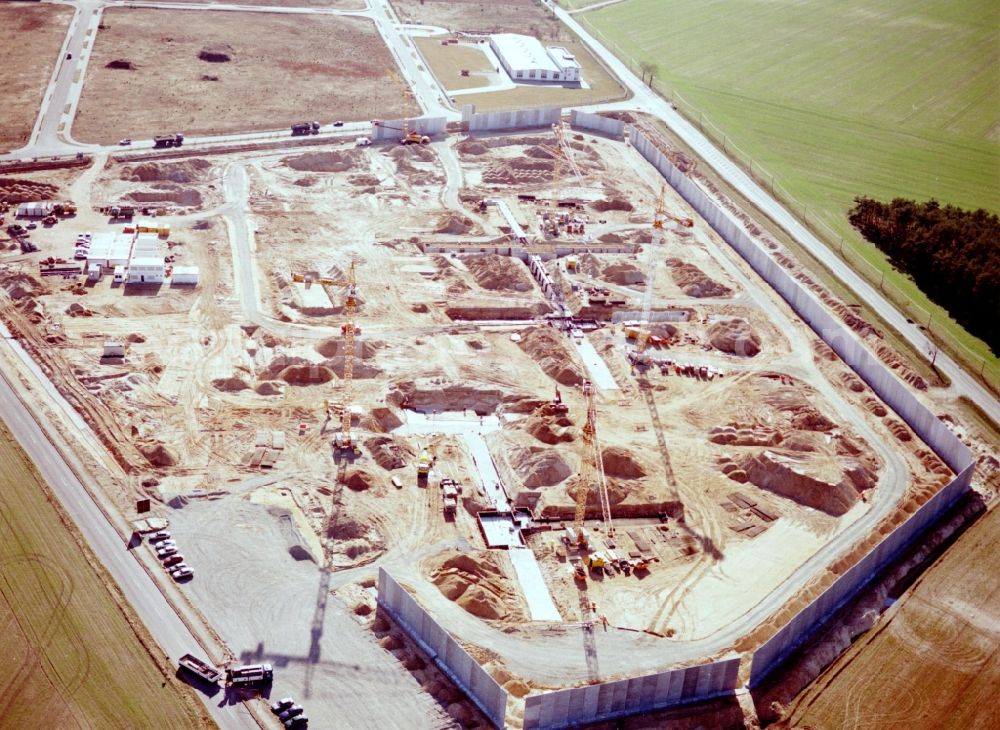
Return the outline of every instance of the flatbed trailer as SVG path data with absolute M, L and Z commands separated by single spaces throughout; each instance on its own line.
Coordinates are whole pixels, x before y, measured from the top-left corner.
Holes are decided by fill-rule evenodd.
M 222 672 L 218 669 L 210 664 L 190 654 L 185 654 L 177 660 L 180 668 L 192 673 L 201 678 L 211 683 L 217 683 L 222 676 Z

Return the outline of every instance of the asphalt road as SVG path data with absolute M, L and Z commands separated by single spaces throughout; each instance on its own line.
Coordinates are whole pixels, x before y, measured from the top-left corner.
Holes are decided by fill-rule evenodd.
M 142 566 L 128 549 L 118 533 L 47 437 L 45 432 L 53 430 L 41 415 L 41 426 L 17 396 L 6 377 L 0 372 L 0 412 L 7 424 L 66 510 L 70 514 L 94 553 L 115 580 L 139 617 L 161 647 L 172 661 L 189 652 L 202 656 L 206 653 Z M 225 730 L 236 730 L 259 727 L 245 706 L 222 704 L 224 693 L 220 691 L 213 699 L 199 693 L 216 723 Z

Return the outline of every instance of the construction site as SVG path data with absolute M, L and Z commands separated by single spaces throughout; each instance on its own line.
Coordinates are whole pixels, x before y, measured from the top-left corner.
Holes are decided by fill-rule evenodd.
M 675 663 L 672 647 L 704 643 L 759 610 L 767 617 L 710 653 L 717 658 L 753 648 L 808 599 L 953 478 L 952 472 L 627 141 L 558 123 L 527 131 L 423 136 L 403 121 L 380 123 L 388 143 L 326 142 L 304 148 L 205 156 L 193 152 L 107 156 L 78 171 L 23 173 L 2 182 L 22 196 L 73 200 L 77 215 L 36 232 L 44 251 L 3 262 L 4 324 L 58 391 L 60 428 L 87 434 L 79 453 L 102 476 L 101 488 L 123 515 L 149 499 L 154 516 L 165 518 L 199 576 L 183 593 L 236 660 L 272 662 L 276 691 L 308 696 L 316 727 L 346 701 L 375 716 L 370 697 L 385 677 L 395 677 L 414 726 L 482 726 L 487 720 L 376 611 L 375 571 L 384 569 L 450 632 L 509 696 L 504 722 L 525 725 L 525 696 L 643 674 Z M 113 203 L 153 217 L 167 267 L 198 267 L 196 286 L 87 277 L 74 263 L 71 233 L 135 231 L 136 224 L 108 215 Z M 345 701 L 340 672 L 352 664 L 357 698 Z M 376 653 L 366 673 L 351 652 Z M 855 547 L 830 553 L 839 538 Z

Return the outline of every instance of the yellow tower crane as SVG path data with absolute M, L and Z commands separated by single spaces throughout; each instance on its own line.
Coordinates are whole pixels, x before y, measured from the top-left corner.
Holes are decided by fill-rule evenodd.
M 682 218 L 672 214 L 667 210 L 666 201 L 667 194 L 665 183 L 661 189 L 654 214 L 653 228 L 658 229 L 663 229 L 666 220 L 671 220 L 684 227 L 689 228 L 693 227 L 694 223 L 693 219 L 689 218 Z
M 341 430 L 335 438 L 336 449 L 358 452 L 359 448 L 351 431 L 351 414 L 354 360 L 355 354 L 355 335 L 359 331 L 354 322 L 357 311 L 356 265 L 353 259 L 349 266 L 346 281 L 336 283 L 347 286 L 344 302 L 345 323 L 340 327 L 344 338 L 344 354 L 341 423 Z
M 573 157 L 572 149 L 566 141 L 562 121 L 551 125 L 556 139 L 556 144 L 554 148 L 543 145 L 540 146 L 554 158 L 554 164 L 552 182 L 552 191 L 548 219 L 544 228 L 546 233 L 552 237 L 559 236 L 559 213 L 558 209 L 562 178 L 562 167 L 565 163 L 574 174 L 578 181 L 582 181 L 582 174 Z
M 590 465 L 596 470 L 596 484 L 602 513 L 602 517 L 608 536 L 614 536 L 614 531 L 606 480 L 597 429 L 597 411 L 594 397 L 596 390 L 591 382 L 585 381 L 582 388 L 587 404 L 587 419 L 582 432 L 582 440 L 584 444 L 584 452 L 581 464 L 581 483 L 577 493 L 577 498 L 573 529 L 573 541 L 582 548 L 588 546 L 589 540 L 584 528 L 587 502 L 591 490 L 590 477 Z

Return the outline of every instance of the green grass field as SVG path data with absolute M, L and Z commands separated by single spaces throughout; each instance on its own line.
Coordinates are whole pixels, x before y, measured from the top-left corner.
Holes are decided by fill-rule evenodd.
M 870 262 L 867 273 L 877 283 L 882 272 L 893 299 L 909 301 L 911 316 L 926 319 L 918 307 L 932 315 L 932 329 L 942 329 L 973 353 L 966 359 L 977 368 L 982 358 L 1000 376 L 1000 359 L 923 296 L 909 280 L 893 271 L 878 251 L 864 243 L 845 220 L 854 196 L 932 198 L 963 207 L 1000 211 L 1000 7 L 994 0 L 969 0 L 955 4 L 913 0 L 762 2 L 758 0 L 628 0 L 575 16 L 623 57 L 657 64 L 657 87 L 678 101 L 678 107 L 697 122 L 700 111 L 707 132 L 738 147 L 737 160 L 754 159 L 753 172 L 765 183 L 773 182 L 801 204 L 796 210 L 818 229 L 828 224 L 834 244 L 842 235 L 848 258 Z M 578 7 L 593 4 L 587 0 L 562 0 L 563 5 Z
M 75 530 L 51 497 L 47 487 L 5 426 L 0 421 L 0 655 L 0 728 L 203 728 L 215 726 L 189 688 L 173 677 L 173 672 L 127 605 L 107 587 L 111 579 L 92 565 L 93 555 L 75 539 Z

